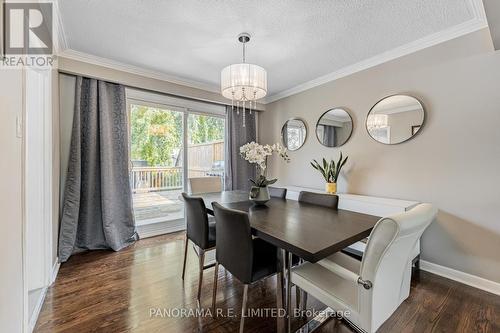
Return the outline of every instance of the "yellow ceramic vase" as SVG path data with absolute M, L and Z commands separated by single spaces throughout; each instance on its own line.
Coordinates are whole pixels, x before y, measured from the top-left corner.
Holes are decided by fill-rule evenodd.
M 337 190 L 337 184 L 335 183 L 326 183 L 325 186 L 325 191 L 330 194 L 335 194 Z

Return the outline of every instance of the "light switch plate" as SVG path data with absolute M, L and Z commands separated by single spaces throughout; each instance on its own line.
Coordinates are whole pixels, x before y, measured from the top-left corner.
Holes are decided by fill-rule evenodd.
M 16 116 L 16 137 L 18 138 L 22 138 L 23 136 L 23 129 L 22 118 L 18 116 L 17 118 Z

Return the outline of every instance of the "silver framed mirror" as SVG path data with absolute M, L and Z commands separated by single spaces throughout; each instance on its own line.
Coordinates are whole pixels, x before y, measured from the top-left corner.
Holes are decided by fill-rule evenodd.
M 284 147 L 291 151 L 299 150 L 303 145 L 307 137 L 307 127 L 306 122 L 299 118 L 291 118 L 286 121 L 282 127 L 281 132 L 281 140 Z
M 367 116 L 365 125 L 368 133 L 375 141 L 385 144 L 392 145 L 402 143 L 407 141 L 414 137 L 421 129 L 425 120 L 425 111 L 423 105 L 419 100 L 412 96 L 401 94 L 397 94 L 386 97 L 376 103 L 370 110 Z
M 316 125 L 316 137 L 321 144 L 327 147 L 339 147 L 345 144 L 351 136 L 353 129 L 353 121 L 348 111 L 343 108 L 333 108 L 322 114 Z

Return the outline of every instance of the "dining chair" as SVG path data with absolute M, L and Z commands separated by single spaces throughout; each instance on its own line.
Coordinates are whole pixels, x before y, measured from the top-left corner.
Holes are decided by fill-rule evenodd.
M 380 219 L 374 227 L 367 244 L 366 250 L 361 262 L 342 253 L 336 253 L 329 257 L 316 263 L 306 263 L 292 269 L 291 276 L 292 282 L 311 295 L 336 311 L 350 311 L 350 316 L 344 318 L 359 330 L 370 333 L 375 332 L 392 314 L 409 295 L 412 263 L 412 252 L 421 235 L 434 219 L 438 210 L 430 204 L 420 204 L 411 210 L 397 215 Z M 301 308 L 305 309 L 305 304 L 301 303 Z
M 336 195 L 330 194 L 318 193 L 306 191 L 300 191 L 298 200 L 299 202 L 308 203 L 329 208 L 338 209 L 338 205 L 339 197 Z
M 301 191 L 299 194 L 298 201 L 303 203 L 307 203 L 328 208 L 338 209 L 338 205 L 339 197 L 336 195 L 322 193 L 318 193 L 306 191 Z M 298 307 L 300 302 L 307 303 L 307 295 L 304 291 L 300 290 L 300 286 L 296 286 L 296 303 Z M 303 260 L 296 255 L 292 255 L 292 266 L 296 266 L 298 263 L 302 264 Z
M 214 192 L 222 192 L 222 184 L 221 177 L 215 176 L 208 176 L 206 177 L 196 177 L 188 178 L 189 189 L 191 194 L 209 193 Z
M 197 299 L 199 305 L 201 301 L 201 290 L 203 278 L 203 270 L 213 266 L 214 265 L 204 266 L 205 252 L 211 250 L 215 249 L 216 241 L 216 234 L 215 222 L 209 222 L 205 205 L 203 199 L 201 198 L 191 196 L 183 192 L 182 194 L 185 204 L 186 234 L 185 238 L 184 255 L 182 274 L 182 279 L 184 280 L 185 274 L 188 246 L 189 241 L 193 242 L 196 255 L 197 253 L 199 264 L 199 277 Z
M 277 251 L 276 247 L 260 238 L 252 238 L 251 229 L 248 214 L 244 212 L 225 208 L 217 203 L 213 203 L 217 229 L 216 236 L 217 246 L 213 288 L 212 309 L 215 314 L 216 297 L 217 293 L 218 269 L 220 264 L 235 277 L 244 284 L 242 307 L 242 315 L 240 321 L 240 332 L 243 332 L 245 315 L 247 310 L 248 290 L 249 285 L 277 273 Z
M 287 189 L 285 188 L 272 187 L 268 186 L 269 194 L 271 197 L 285 199 L 287 194 Z

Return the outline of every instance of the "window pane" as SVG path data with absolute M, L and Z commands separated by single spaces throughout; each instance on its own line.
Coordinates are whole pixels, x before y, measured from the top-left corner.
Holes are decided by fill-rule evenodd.
M 215 176 L 223 178 L 224 172 L 224 142 L 225 122 L 224 118 L 214 116 L 193 114 L 189 114 L 188 119 L 188 178 Z
M 132 169 L 130 179 L 133 192 L 133 201 L 136 220 L 138 225 L 183 218 L 183 203 L 178 199 L 183 187 L 183 167 L 182 154 L 183 136 L 182 132 L 183 122 L 183 113 L 144 105 L 130 104 L 130 142 Z

